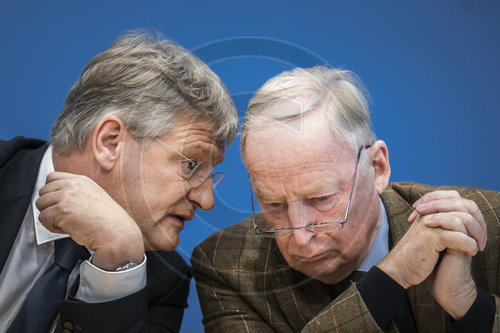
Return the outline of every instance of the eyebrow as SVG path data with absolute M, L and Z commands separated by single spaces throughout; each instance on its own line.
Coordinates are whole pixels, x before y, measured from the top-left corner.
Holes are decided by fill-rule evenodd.
M 277 196 L 267 194 L 257 188 L 255 188 L 252 184 L 252 187 L 255 197 L 257 197 L 261 198 L 265 200 L 272 201 L 278 201 L 274 198 L 277 198 Z
M 214 158 L 217 154 L 219 148 L 217 145 L 216 149 L 212 149 L 212 145 L 209 143 L 202 143 L 198 142 L 189 147 L 189 144 L 184 145 L 180 152 L 187 157 L 197 162 L 202 161 L 211 163 L 216 162 L 216 159 Z M 202 156 L 205 158 L 198 158 Z
M 332 189 L 331 193 L 335 193 L 339 191 L 338 182 L 334 187 L 332 183 L 320 182 L 316 183 L 316 184 L 309 188 L 305 192 L 314 194 L 315 193 L 328 190 L 330 192 L 331 188 Z M 252 188 L 255 195 L 267 201 L 274 201 L 279 202 L 283 195 L 276 195 L 268 193 L 267 192 L 255 187 L 252 184 Z M 307 193 L 306 195 L 300 195 L 303 197 L 307 197 Z

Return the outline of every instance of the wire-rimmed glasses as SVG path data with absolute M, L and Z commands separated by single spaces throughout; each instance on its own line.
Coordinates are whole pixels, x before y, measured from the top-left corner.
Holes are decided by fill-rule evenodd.
M 166 143 L 157 138 L 153 139 L 160 144 L 168 148 L 176 153 L 180 156 L 184 158 L 189 164 L 188 166 L 190 170 L 186 177 L 189 184 L 194 188 L 200 187 L 203 183 L 209 179 L 211 179 L 213 189 L 222 182 L 225 177 L 225 174 L 221 172 L 214 172 L 213 166 L 209 163 L 205 161 L 196 162 L 187 157 Z
M 356 165 L 350 192 L 344 217 L 342 220 L 329 221 L 318 223 L 310 223 L 304 226 L 298 227 L 288 227 L 278 228 L 260 229 L 257 224 L 254 208 L 253 195 L 253 189 L 250 181 L 250 191 L 252 212 L 252 216 L 254 231 L 256 234 L 267 237 L 277 238 L 288 237 L 292 235 L 294 230 L 301 229 L 306 229 L 315 233 L 326 233 L 342 229 L 348 218 L 351 202 L 351 200 L 355 184 L 358 168 L 361 153 L 363 149 L 367 149 L 371 147 L 371 145 L 364 145 L 359 148 L 356 159 Z

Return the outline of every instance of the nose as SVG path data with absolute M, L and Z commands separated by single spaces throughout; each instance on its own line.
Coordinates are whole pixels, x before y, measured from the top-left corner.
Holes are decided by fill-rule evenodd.
M 311 240 L 314 236 L 314 232 L 304 228 L 300 229 L 297 229 L 293 231 L 292 240 L 293 238 L 293 244 L 299 249 L 307 246 L 310 244 Z
M 214 196 L 211 179 L 209 179 L 199 186 L 200 187 L 192 188 L 188 193 L 188 199 L 196 204 L 199 209 L 205 210 L 209 210 L 213 208 L 215 203 Z
M 297 200 L 288 204 L 288 215 L 290 222 L 290 226 L 295 227 L 302 227 L 314 220 L 313 219 L 313 211 L 306 205 L 301 200 Z M 293 230 L 293 236 L 294 244 L 299 247 L 308 245 L 311 239 L 314 235 L 314 233 L 304 228 Z
M 293 227 L 302 227 L 306 225 L 315 221 L 315 215 L 317 212 L 312 206 L 305 203 L 303 199 L 299 199 L 292 201 L 288 202 L 288 216 L 290 224 L 289 225 Z

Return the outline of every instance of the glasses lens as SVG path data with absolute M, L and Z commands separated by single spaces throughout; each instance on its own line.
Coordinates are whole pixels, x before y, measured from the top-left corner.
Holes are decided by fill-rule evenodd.
M 343 228 L 343 223 L 339 222 L 328 222 L 330 223 L 308 225 L 310 226 L 307 227 L 308 230 L 319 233 L 326 233 L 335 231 L 339 230 Z
M 291 230 L 280 230 L 274 231 L 266 230 L 262 230 L 260 235 L 271 238 L 283 238 L 291 236 L 293 233 L 293 231 Z
M 215 187 L 221 183 L 224 179 L 225 178 L 225 174 L 220 172 L 218 172 L 212 175 L 212 186 L 215 190 Z
M 203 161 L 199 162 L 191 172 L 188 177 L 188 181 L 192 187 L 197 187 L 204 183 L 209 177 L 212 170 L 212 167 L 206 162 Z

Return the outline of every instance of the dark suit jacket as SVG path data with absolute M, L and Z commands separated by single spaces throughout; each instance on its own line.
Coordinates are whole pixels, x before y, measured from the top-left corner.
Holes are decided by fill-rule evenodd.
M 274 239 L 258 237 L 254 234 L 251 219 L 247 219 L 229 228 L 216 232 L 194 249 L 191 261 L 203 315 L 206 332 L 382 332 L 371 315 L 358 291 L 355 283 L 333 300 L 329 295 L 326 285 L 290 268 L 281 255 Z M 488 241 L 485 251 L 476 255 L 472 261 L 472 272 L 477 286 L 495 295 L 496 309 L 493 332 L 500 332 L 500 266 L 499 262 L 500 244 L 500 193 L 463 187 L 442 187 L 438 189 L 456 189 L 463 197 L 476 201 L 488 224 Z M 439 188 L 413 183 L 394 183 L 381 195 L 388 217 L 392 244 L 396 244 L 410 227 L 407 219 L 412 210 L 411 204 L 424 194 Z M 452 332 L 450 318 L 427 291 L 423 284 L 407 289 L 408 297 L 419 332 Z M 392 321 L 386 331 L 398 332 Z
M 90 332 L 177 332 L 180 327 L 184 310 L 187 305 L 190 277 L 190 269 L 182 258 L 177 252 L 154 251 L 147 253 L 147 286 L 142 290 L 131 295 L 111 302 L 95 303 L 86 303 L 75 300 L 67 300 L 60 303 L 60 314 L 61 322 L 70 322 L 75 331 Z M 30 203 L 40 163 L 47 146 L 44 141 L 17 137 L 10 141 L 0 141 L 0 272 L 4 266 Z

